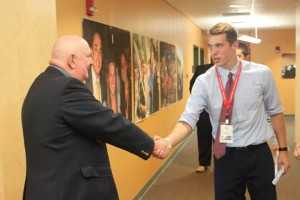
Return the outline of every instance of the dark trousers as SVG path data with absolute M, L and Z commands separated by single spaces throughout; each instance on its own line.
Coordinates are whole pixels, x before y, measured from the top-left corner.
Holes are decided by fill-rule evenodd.
M 199 121 L 197 123 L 197 132 L 198 144 L 198 148 L 199 156 L 198 154 L 199 165 L 206 166 L 210 166 L 211 164 L 212 144 L 212 127 L 209 118 L 207 119 L 199 119 Z
M 247 187 L 251 198 L 251 200 L 277 200 L 276 189 L 272 182 L 274 178 L 274 163 L 271 151 L 267 143 L 264 143 L 259 145 L 251 145 L 246 148 L 226 148 L 226 155 L 219 159 L 214 158 L 215 166 L 215 181 L 215 200 L 245 200 L 246 187 Z

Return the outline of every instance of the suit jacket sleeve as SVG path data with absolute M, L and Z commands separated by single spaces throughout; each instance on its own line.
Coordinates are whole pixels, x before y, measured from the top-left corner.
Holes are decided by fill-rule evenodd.
M 68 124 L 70 126 L 81 134 L 97 139 L 115 146 L 130 152 L 144 159 L 148 159 L 152 154 L 154 146 L 154 142 L 152 138 L 137 126 L 125 118 L 120 114 L 114 114 L 110 108 L 105 107 L 98 101 L 94 97 L 84 84 L 78 80 L 72 78 L 65 87 L 61 96 L 61 111 L 64 119 Z

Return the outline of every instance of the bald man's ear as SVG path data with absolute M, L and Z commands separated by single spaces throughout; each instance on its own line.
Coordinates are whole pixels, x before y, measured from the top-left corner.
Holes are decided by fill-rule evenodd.
M 75 56 L 76 55 L 72 54 L 68 57 L 68 64 L 73 70 L 76 66 L 76 61 Z

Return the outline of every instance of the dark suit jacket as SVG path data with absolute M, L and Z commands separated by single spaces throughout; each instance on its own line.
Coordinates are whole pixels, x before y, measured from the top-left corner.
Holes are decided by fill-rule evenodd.
M 103 106 L 93 96 L 89 89 L 80 81 L 71 77 L 67 77 L 60 71 L 53 67 L 48 67 L 45 72 L 38 76 L 32 85 L 25 99 L 22 110 L 22 121 L 27 164 L 26 179 L 23 197 L 24 200 L 98 200 L 103 199 L 108 200 L 113 200 L 118 199 L 118 196 L 110 165 L 105 142 L 108 143 L 132 153 L 144 159 L 148 159 L 150 157 L 154 147 L 154 140 L 143 131 L 135 125 L 118 114 L 113 114 L 112 110 Z
M 191 93 L 192 89 L 192 88 L 196 79 L 199 75 L 204 74 L 209 68 L 213 66 L 213 64 L 206 64 L 204 65 L 200 65 L 196 66 L 195 72 L 191 80 L 190 79 L 190 84 L 189 89 Z M 199 120 L 202 119 L 209 120 L 209 115 L 204 109 L 203 112 L 200 114 L 199 119 Z

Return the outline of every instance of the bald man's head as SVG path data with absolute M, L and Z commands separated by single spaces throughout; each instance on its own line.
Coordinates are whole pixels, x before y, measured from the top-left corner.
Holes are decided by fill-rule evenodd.
M 84 39 L 76 35 L 66 35 L 61 37 L 54 43 L 51 58 L 53 59 L 57 59 L 63 62 L 66 62 L 69 55 L 74 54 L 77 52 L 74 52 L 81 48 L 80 45 L 83 45 L 84 41 L 83 43 Z
M 66 35 L 61 37 L 54 43 L 52 51 L 51 58 L 49 64 L 57 66 L 63 69 L 67 72 L 73 77 L 78 79 L 82 81 L 88 78 L 87 70 L 92 63 L 91 55 L 91 51 L 88 44 L 82 37 L 75 35 Z M 86 70 L 86 75 L 85 73 Z

